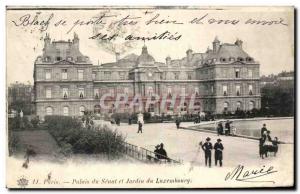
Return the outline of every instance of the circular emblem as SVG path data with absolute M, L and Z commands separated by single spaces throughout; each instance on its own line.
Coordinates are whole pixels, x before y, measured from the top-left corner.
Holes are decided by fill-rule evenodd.
M 150 72 L 148 74 L 149 77 L 152 77 L 153 74 Z

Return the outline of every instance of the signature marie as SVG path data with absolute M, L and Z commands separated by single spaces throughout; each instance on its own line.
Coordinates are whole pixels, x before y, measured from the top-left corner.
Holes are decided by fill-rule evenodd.
M 266 167 L 264 164 L 261 168 L 253 169 L 244 169 L 246 168 L 242 165 L 239 165 L 226 175 L 225 180 L 226 181 L 232 180 L 244 182 L 255 182 L 253 183 L 262 182 L 269 182 L 274 184 L 276 182 L 272 180 L 267 180 L 260 177 L 266 177 L 266 179 L 268 175 L 278 172 L 279 171 L 275 170 L 273 166 Z

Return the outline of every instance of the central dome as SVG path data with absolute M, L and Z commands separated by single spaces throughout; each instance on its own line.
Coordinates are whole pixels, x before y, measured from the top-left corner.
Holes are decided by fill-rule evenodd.
M 140 64 L 154 64 L 155 60 L 152 56 L 148 53 L 147 48 L 146 46 L 143 46 L 141 55 L 137 58 L 137 63 Z

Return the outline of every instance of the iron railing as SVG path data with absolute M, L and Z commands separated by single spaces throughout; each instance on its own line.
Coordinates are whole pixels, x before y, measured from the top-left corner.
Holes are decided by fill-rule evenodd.
M 125 154 L 133 158 L 143 162 L 150 163 L 164 163 L 177 164 L 181 164 L 181 162 L 177 160 L 172 159 L 163 155 L 159 154 L 149 150 L 142 147 L 139 147 L 135 145 L 125 142 L 123 142 L 123 151 L 122 149 L 123 154 Z

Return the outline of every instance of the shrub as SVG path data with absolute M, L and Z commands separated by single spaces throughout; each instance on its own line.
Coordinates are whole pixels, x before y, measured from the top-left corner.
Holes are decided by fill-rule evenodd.
M 93 127 L 88 130 L 81 127 L 81 121 L 71 117 L 53 116 L 48 116 L 45 120 L 45 126 L 56 140 L 61 148 L 61 153 L 67 156 L 73 153 L 75 154 L 79 153 L 92 154 L 101 154 L 103 153 L 115 157 L 119 157 L 123 146 L 124 137 L 116 131 L 113 131 L 107 127 Z

